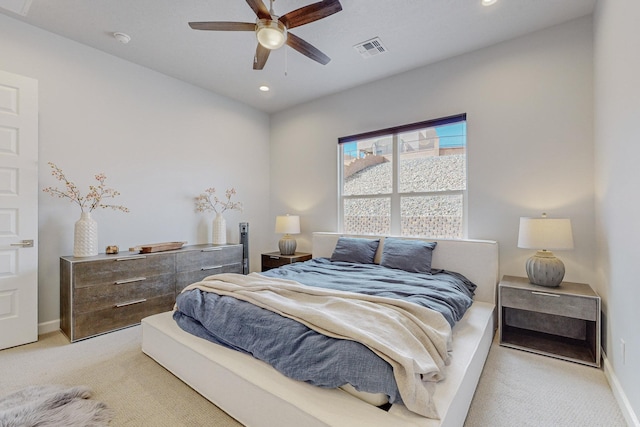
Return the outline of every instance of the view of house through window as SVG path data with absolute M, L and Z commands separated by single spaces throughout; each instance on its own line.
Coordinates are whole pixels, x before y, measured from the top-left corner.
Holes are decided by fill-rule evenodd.
M 460 115 L 346 137 L 339 138 L 341 163 L 340 190 L 341 231 L 350 234 L 374 234 L 429 237 L 438 238 L 464 238 L 466 186 L 466 115 Z

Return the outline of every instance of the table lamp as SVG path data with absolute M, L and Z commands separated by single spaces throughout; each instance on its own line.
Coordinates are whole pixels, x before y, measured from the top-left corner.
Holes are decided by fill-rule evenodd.
M 526 270 L 530 283 L 548 287 L 556 287 L 562 282 L 565 272 L 565 268 L 563 262 L 555 256 L 551 250 L 565 250 L 573 248 L 573 239 L 570 219 L 561 219 L 547 218 L 545 213 L 539 218 L 520 217 L 518 248 L 537 249 L 536 254 L 529 258 L 526 263 Z
M 299 216 L 286 214 L 288 215 L 276 216 L 275 233 L 283 233 L 284 235 L 279 241 L 279 247 L 281 255 L 291 255 L 295 254 L 297 243 L 295 239 L 291 237 L 291 234 L 300 234 L 300 225 Z

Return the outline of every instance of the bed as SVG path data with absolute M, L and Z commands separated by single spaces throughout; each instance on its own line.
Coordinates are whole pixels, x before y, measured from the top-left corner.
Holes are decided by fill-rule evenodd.
M 453 329 L 452 353 L 451 362 L 446 368 L 446 379 L 437 383 L 432 397 L 440 419 L 425 418 L 410 411 L 402 404 L 392 404 L 388 410 L 383 410 L 340 388 L 329 389 L 317 387 L 285 377 L 269 365 L 248 355 L 210 342 L 183 331 L 174 320 L 172 311 L 142 319 L 143 338 L 142 351 L 151 357 L 205 397 L 246 426 L 342 426 L 357 425 L 380 426 L 459 426 L 463 424 L 476 386 L 489 350 L 495 328 L 495 293 L 498 280 L 498 249 L 496 241 L 432 240 L 438 243 L 433 253 L 432 268 L 459 272 L 477 285 L 473 303 Z M 313 258 L 331 257 L 341 234 L 331 233 L 313 233 Z M 375 260 L 379 264 L 385 237 L 381 237 Z M 373 236 L 350 236 L 358 238 L 370 238 Z

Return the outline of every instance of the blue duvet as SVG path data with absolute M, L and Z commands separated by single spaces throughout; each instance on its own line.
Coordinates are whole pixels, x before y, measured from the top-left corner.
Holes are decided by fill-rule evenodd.
M 322 387 L 335 388 L 349 383 L 360 391 L 386 394 L 392 404 L 402 402 L 390 365 L 367 347 L 357 342 L 327 337 L 291 319 L 234 298 L 194 289 L 180 294 L 177 299 L 178 310 L 174 313 L 174 318 L 182 329 L 197 336 L 253 356 L 268 363 L 288 377 Z M 457 273 L 441 271 L 431 275 L 405 272 L 372 264 L 355 264 L 343 262 L 332 262 L 325 258 L 317 258 L 306 262 L 293 264 L 262 273 L 266 276 L 293 280 L 308 285 L 406 300 L 439 311 L 453 327 L 471 304 L 475 285 Z

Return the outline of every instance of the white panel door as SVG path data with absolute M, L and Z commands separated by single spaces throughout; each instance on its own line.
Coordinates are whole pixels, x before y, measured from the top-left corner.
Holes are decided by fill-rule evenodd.
M 37 243 L 38 221 L 38 101 L 37 97 L 38 85 L 37 80 L 5 72 L 0 71 L 0 350 L 38 340 L 38 291 L 37 278 L 38 256 Z

